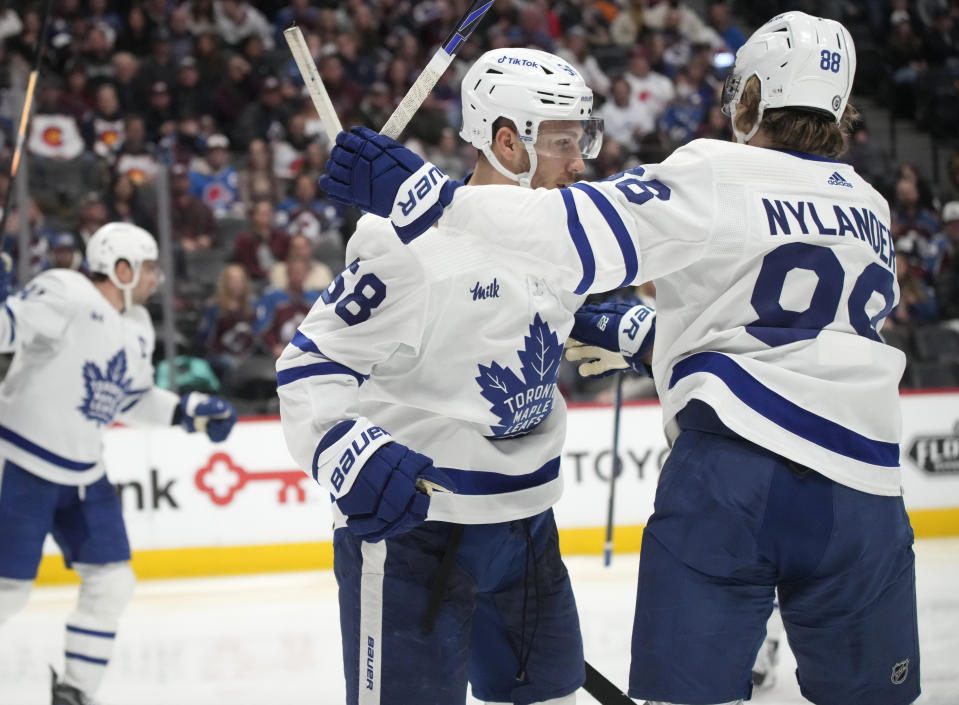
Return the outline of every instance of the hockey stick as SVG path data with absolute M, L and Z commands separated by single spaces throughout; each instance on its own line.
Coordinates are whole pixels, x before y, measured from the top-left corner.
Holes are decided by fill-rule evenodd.
M 589 663 L 585 662 L 586 677 L 583 689 L 602 705 L 637 705 L 634 701 L 620 689 L 594 668 Z
M 477 0 L 459 20 L 456 28 L 430 60 L 385 124 L 380 133 L 394 139 L 401 133 L 452 61 L 462 44 L 473 32 L 493 4 L 494 0 Z M 335 136 L 342 128 L 299 26 L 294 26 L 284 30 L 284 36 L 290 48 L 297 66 L 331 143 L 335 144 Z
M 380 132 L 388 137 L 396 139 L 409 122 L 452 61 L 462 44 L 474 31 L 493 4 L 493 0 L 476 0 L 460 19 L 456 28 L 436 52 L 403 98 Z
M 617 377 L 614 408 L 612 452 L 612 472 L 609 482 L 609 486 L 606 527 L 604 547 L 604 567 L 610 567 L 613 549 L 613 532 L 615 489 L 617 478 L 620 472 L 620 464 L 618 452 L 621 414 L 623 399 L 623 386 L 624 374 L 620 373 Z
M 296 64 L 328 137 L 331 147 L 335 144 L 336 135 L 342 130 L 341 124 L 317 69 L 302 32 L 298 26 L 292 26 L 284 31 L 284 37 L 290 49 Z
M 2 239 L 6 225 L 14 182 L 18 171 L 26 136 L 35 88 L 46 44 L 44 38 L 46 37 L 52 4 L 52 0 L 48 0 L 45 7 L 41 32 L 37 37 L 35 61 L 33 69 L 29 76 L 20 118 L 14 153 L 12 159 L 7 190 L 4 199 L 2 215 L 0 215 L 0 239 Z

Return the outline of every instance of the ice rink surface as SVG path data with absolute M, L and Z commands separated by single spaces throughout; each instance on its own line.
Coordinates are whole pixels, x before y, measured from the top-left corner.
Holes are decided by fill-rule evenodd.
M 335 705 L 343 702 L 343 692 L 335 581 L 331 571 L 246 577 L 143 582 L 138 585 L 132 604 L 123 618 L 111 669 L 99 696 L 105 705 Z M 923 540 L 917 543 L 919 620 L 922 657 L 923 705 L 959 705 L 959 538 Z M 0 628 L 0 705 L 46 705 L 50 702 L 48 664 L 61 668 L 64 620 L 73 607 L 77 588 L 35 588 L 27 608 Z M 568 559 L 583 625 L 587 660 L 616 683 L 625 687 L 638 555 L 615 555 L 612 568 L 602 568 L 600 556 Z M 774 689 L 755 694 L 753 701 L 767 705 L 804 704 L 793 674 L 795 664 L 787 650 L 779 664 Z M 595 702 L 581 690 L 579 702 L 584 705 Z

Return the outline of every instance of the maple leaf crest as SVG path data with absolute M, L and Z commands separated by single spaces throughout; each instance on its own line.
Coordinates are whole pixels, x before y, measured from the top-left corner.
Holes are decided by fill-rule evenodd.
M 110 424 L 128 396 L 142 394 L 141 390 L 131 390 L 132 378 L 127 377 L 127 363 L 125 351 L 121 350 L 107 362 L 105 370 L 101 370 L 95 362 L 87 361 L 83 367 L 85 391 L 83 400 L 78 408 L 87 418 L 94 421 L 99 425 Z
M 481 395 L 491 403 L 490 410 L 500 419 L 500 424 L 491 426 L 492 434 L 497 437 L 520 435 L 528 432 L 545 419 L 552 409 L 552 400 L 563 346 L 556 335 L 537 313 L 529 329 L 529 335 L 524 337 L 524 348 L 516 352 L 521 362 L 520 375 L 493 360 L 488 366 L 479 363 L 479 375 L 475 379 L 481 389 Z

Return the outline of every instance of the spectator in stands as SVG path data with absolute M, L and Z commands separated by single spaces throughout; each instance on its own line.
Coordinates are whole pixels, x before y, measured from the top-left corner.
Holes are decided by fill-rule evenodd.
M 239 234 L 234 242 L 233 261 L 241 265 L 250 278 L 259 282 L 265 281 L 273 265 L 286 259 L 288 252 L 290 238 L 285 231 L 274 226 L 274 208 L 272 202 L 267 199 L 255 200 L 250 208 L 250 230 Z
M 259 11 L 244 0 L 220 0 L 214 4 L 214 15 L 218 32 L 226 44 L 237 48 L 243 40 L 252 35 L 258 36 L 267 50 L 271 50 L 274 46 L 273 37 L 273 27 Z
M 142 61 L 137 78 L 140 85 L 151 87 L 158 82 L 162 82 L 168 86 L 175 82 L 176 66 L 172 52 L 171 36 L 168 29 L 161 25 L 151 32 L 150 55 Z
M 114 51 L 128 53 L 139 59 L 146 57 L 150 52 L 152 38 L 150 25 L 142 8 L 137 4 L 132 4 L 128 10 L 123 31 L 119 33 L 113 47 Z
M 179 66 L 184 58 L 192 54 L 195 41 L 195 37 L 190 25 L 189 13 L 183 4 L 172 8 L 169 17 L 169 27 L 171 39 L 171 50 L 173 59 Z
M 846 156 L 846 159 L 864 179 L 883 194 L 888 194 L 891 189 L 890 177 L 893 171 L 892 164 L 888 154 L 872 137 L 865 123 L 859 123 L 853 133 Z
M 187 10 L 189 26 L 196 37 L 205 34 L 212 34 L 216 32 L 216 20 L 214 14 L 213 0 L 189 0 L 182 5 Z
M 652 70 L 648 48 L 644 46 L 637 46 L 632 53 L 628 65 L 628 70 L 624 76 L 630 87 L 634 97 L 642 107 L 643 111 L 652 115 L 653 125 L 658 120 L 674 97 L 675 91 L 672 81 L 664 75 Z
M 363 97 L 356 111 L 356 122 L 377 131 L 382 129 L 395 107 L 390 97 L 388 86 L 383 81 L 377 81 L 371 84 L 369 89 Z
M 294 25 L 305 27 L 311 27 L 315 25 L 320 15 L 319 9 L 311 6 L 310 0 L 292 0 L 289 4 L 278 11 L 274 20 L 273 24 L 276 29 L 275 34 L 275 44 L 283 46 L 285 42 L 282 33 L 284 29 Z
M 290 114 L 285 125 L 284 138 L 273 142 L 274 173 L 280 178 L 288 182 L 298 174 L 303 164 L 305 151 L 312 139 L 306 130 L 307 118 L 305 113 L 300 112 Z
M 952 201 L 944 204 L 941 210 L 940 220 L 942 224 L 941 230 L 932 237 L 930 247 L 927 253 L 926 267 L 935 281 L 946 270 L 950 267 L 953 260 L 959 257 L 959 201 Z M 955 303 L 959 306 L 959 300 Z
M 286 262 L 287 276 L 287 286 L 283 289 L 270 289 L 262 295 L 255 305 L 256 315 L 255 330 L 261 337 L 265 346 L 269 349 L 274 358 L 278 358 L 321 293 L 317 290 L 310 290 L 305 287 L 306 278 L 309 271 L 309 262 L 299 258 L 288 258 Z
M 176 83 L 174 87 L 173 112 L 176 117 L 194 116 L 214 113 L 214 96 L 209 89 L 200 83 L 200 75 L 196 60 L 193 56 L 188 55 L 179 60 L 176 78 Z
M 190 194 L 190 177 L 188 168 L 182 164 L 175 164 L 171 169 L 170 183 L 171 199 L 171 226 L 174 240 L 183 251 L 206 250 L 214 246 L 217 239 L 217 225 L 211 209 L 200 199 Z
M 255 100 L 257 93 L 257 87 L 252 75 L 249 63 L 239 55 L 232 55 L 227 59 L 225 75 L 217 83 L 213 91 L 214 115 L 221 125 L 230 125 L 237 119 L 244 107 L 250 104 Z
M 352 124 L 353 116 L 356 112 L 365 92 L 365 88 L 348 76 L 344 70 L 342 61 L 337 54 L 328 54 L 320 57 L 318 64 L 319 73 L 327 89 L 335 109 L 345 124 Z M 404 60 L 396 58 L 391 61 L 387 70 L 388 84 L 391 88 L 391 98 L 397 105 L 410 84 L 407 80 L 408 76 L 408 65 Z M 394 70 L 402 71 L 403 75 L 401 83 L 405 88 L 397 96 L 397 87 L 395 83 L 391 84 L 389 77 L 393 75 Z M 399 69 L 393 68 L 399 63 Z
M 291 236 L 299 234 L 304 235 L 316 245 L 329 241 L 341 245 L 343 241 L 340 229 L 343 222 L 343 207 L 334 201 L 320 199 L 317 181 L 307 174 L 301 174 L 294 181 L 292 195 L 277 205 L 276 223 Z
M 715 48 L 721 48 L 724 44 L 723 40 L 715 30 L 708 26 L 704 20 L 685 2 L 671 0 L 670 2 L 660 2 L 646 11 L 644 18 L 647 27 L 671 35 L 674 43 L 690 46 L 694 44 L 705 44 Z M 682 65 L 686 62 L 680 62 L 676 65 Z
M 85 65 L 77 61 L 71 61 L 66 74 L 65 87 L 59 98 L 59 106 L 61 111 L 72 116 L 79 122 L 84 119 L 93 106 L 93 101 Z
M 281 191 L 281 185 L 274 172 L 272 150 L 268 143 L 263 139 L 258 138 L 251 141 L 247 150 L 246 165 L 239 171 L 239 189 L 241 202 L 248 206 L 258 200 L 265 199 L 273 203 L 280 201 Z
M 886 47 L 886 53 L 893 73 L 892 78 L 893 84 L 892 107 L 898 117 L 914 117 L 916 109 L 917 84 L 922 73 L 926 70 L 925 55 L 922 41 L 914 30 L 910 16 L 907 10 L 897 9 L 890 16 L 891 31 Z
M 324 291 L 333 280 L 333 273 L 330 267 L 316 258 L 313 251 L 313 246 L 309 239 L 301 235 L 290 237 L 286 261 L 277 262 L 270 268 L 268 280 L 271 287 L 284 290 L 288 285 L 288 272 L 287 261 L 294 259 L 299 259 L 305 261 L 308 267 L 303 287 L 308 290 Z M 345 266 L 342 262 L 340 266 Z
M 924 45 L 928 62 L 931 66 L 940 66 L 951 70 L 954 76 L 959 74 L 959 25 L 948 7 L 937 5 L 932 12 L 932 22 L 926 33 Z
M 218 377 L 230 391 L 231 371 L 256 350 L 256 341 L 253 331 L 255 315 L 252 303 L 252 289 L 246 272 L 240 264 L 227 264 L 219 275 L 214 297 L 204 309 L 197 332 L 197 342 L 200 354 L 205 357 Z
M 155 232 L 155 225 L 154 220 L 139 200 L 138 187 L 129 176 L 121 174 L 115 177 L 109 196 L 108 207 L 108 222 L 127 222 L 143 228 L 149 232 Z
M 664 113 L 659 122 L 659 128 L 668 138 L 675 148 L 693 139 L 707 114 L 707 106 L 702 97 L 701 91 L 697 89 L 691 65 L 678 71 L 675 78 L 676 95 Z
M 719 35 L 728 49 L 734 54 L 746 42 L 746 37 L 740 29 L 732 24 L 729 4 L 723 0 L 711 1 L 707 9 L 709 26 Z
M 285 130 L 284 126 L 290 111 L 283 105 L 279 79 L 269 75 L 260 85 L 257 102 L 249 104 L 240 114 L 237 120 L 231 140 L 237 147 L 245 149 L 254 138 L 278 139 L 282 138 Z
M 905 240 L 901 246 L 897 243 L 896 262 L 896 275 L 900 289 L 900 299 L 898 304 L 891 312 L 889 318 L 895 325 L 903 326 L 933 323 L 938 320 L 938 303 L 935 291 L 928 282 L 919 257 L 911 241 Z
M 928 240 L 938 229 L 938 224 L 933 213 L 921 207 L 918 182 L 912 178 L 906 176 L 899 179 L 895 187 L 895 195 L 891 207 L 891 219 L 890 228 L 898 250 L 899 240 L 911 232 L 915 233 L 912 237 Z
M 610 80 L 599 64 L 587 40 L 585 31 L 582 27 L 577 25 L 567 30 L 563 36 L 564 46 L 558 47 L 557 54 L 565 60 L 577 70 L 594 92 L 602 96 L 607 96 L 610 90 Z
M 948 240 L 943 249 L 942 256 L 937 269 L 936 287 L 941 309 L 940 313 L 943 320 L 959 320 L 959 201 L 952 201 L 945 204 L 942 211 L 943 232 Z
M 80 58 L 84 66 L 84 70 L 90 81 L 91 85 L 96 86 L 113 79 L 113 72 L 112 61 L 114 37 L 107 26 L 93 24 L 89 30 L 83 42 Z
M 652 112 L 637 99 L 625 77 L 620 76 L 612 80 L 609 100 L 593 112 L 594 116 L 604 120 L 604 133 L 619 142 L 630 152 L 636 152 L 641 136 L 655 129 L 655 122 Z
M 428 154 L 427 159 L 441 168 L 445 173 L 449 174 L 454 178 L 464 178 L 471 167 L 463 152 L 463 144 L 452 127 L 447 127 L 442 130 L 437 146 L 427 149 Z
M 98 157 L 112 163 L 124 139 L 124 126 L 123 115 L 115 87 L 111 84 L 106 83 L 99 86 L 96 92 L 94 107 L 85 117 L 82 127 L 86 148 Z
M 228 54 L 221 50 L 221 39 L 214 30 L 197 34 L 192 56 L 196 59 L 198 69 L 200 73 L 200 85 L 212 91 L 225 73 Z
M 109 215 L 106 205 L 98 192 L 89 192 L 80 199 L 77 206 L 77 222 L 75 231 L 85 252 L 87 243 L 94 232 L 109 221 Z
M 229 139 L 225 135 L 217 133 L 207 138 L 205 146 L 205 162 L 203 171 L 190 170 L 190 194 L 199 198 L 212 210 L 216 218 L 235 216 L 242 214 L 242 204 L 239 199 L 238 174 L 236 170 L 230 163 Z
M 172 135 L 175 130 L 176 117 L 170 87 L 165 81 L 157 81 L 151 85 L 145 113 L 145 123 L 147 134 L 147 140 L 157 146 L 163 138 Z
M 46 260 L 46 268 L 70 269 L 79 270 L 83 262 L 83 257 L 80 252 L 74 234 L 67 232 L 61 232 L 50 236 Z
M 139 68 L 139 61 L 134 54 L 125 51 L 115 53 L 112 58 L 112 62 L 114 77 L 113 86 L 116 91 L 120 107 L 125 112 L 136 110 L 139 104 L 140 90 L 136 78 Z

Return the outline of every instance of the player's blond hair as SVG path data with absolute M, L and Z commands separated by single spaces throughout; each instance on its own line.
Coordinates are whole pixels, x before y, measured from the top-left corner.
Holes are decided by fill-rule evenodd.
M 775 148 L 787 149 L 836 159 L 846 151 L 854 124 L 859 118 L 859 111 L 849 101 L 838 124 L 829 117 L 815 112 L 792 108 L 770 109 L 763 112 L 760 129 Z M 756 121 L 760 96 L 760 84 L 757 76 L 751 76 L 747 82 L 736 110 L 736 126 L 746 134 Z

